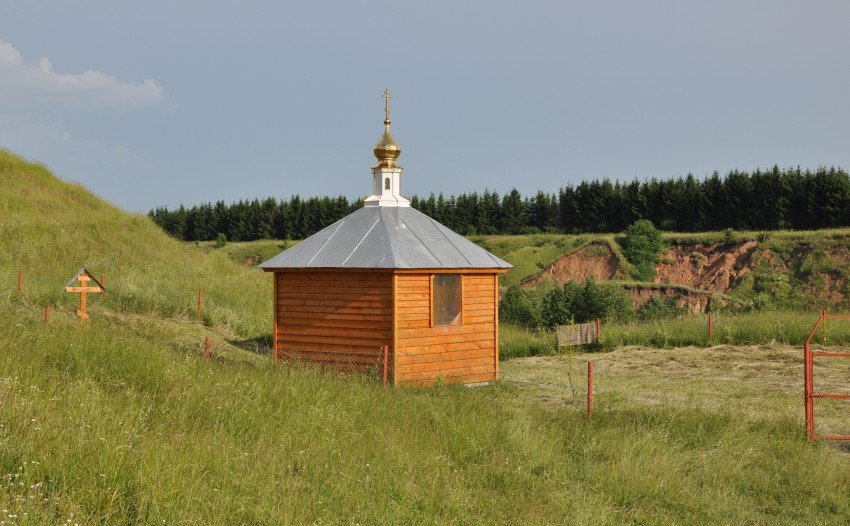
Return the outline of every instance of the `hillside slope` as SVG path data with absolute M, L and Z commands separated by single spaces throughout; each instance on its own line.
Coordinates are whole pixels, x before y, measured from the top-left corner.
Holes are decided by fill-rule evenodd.
M 92 300 L 91 306 L 117 312 L 140 312 L 189 318 L 196 314 L 198 289 L 203 289 L 205 323 L 229 327 L 243 336 L 255 336 L 271 330 L 271 280 L 257 269 L 240 267 L 223 254 L 202 251 L 187 247 L 166 235 L 147 216 L 126 213 L 94 196 L 83 187 L 58 180 L 44 166 L 28 162 L 4 150 L 0 150 L 0 177 L 3 185 L 0 200 L 0 301 L 23 301 L 33 304 L 70 308 L 78 301 L 78 296 L 62 292 L 62 286 L 81 268 L 86 266 L 95 276 L 105 276 L 106 296 Z M 19 270 L 23 272 L 23 293 L 20 299 L 16 295 Z
M 714 299 L 731 300 L 739 307 L 759 309 L 845 309 L 850 308 L 850 228 L 817 231 L 733 232 L 731 241 L 721 232 L 698 234 L 663 233 L 664 247 L 655 268 L 655 277 L 652 282 L 640 283 L 629 280 L 629 266 L 622 256 L 620 244 L 623 240 L 617 236 L 576 236 L 548 234 L 521 236 L 476 236 L 474 240 L 516 266 L 504 278 L 503 285 L 522 284 L 525 288 L 559 286 L 569 281 L 583 282 L 587 279 L 622 282 L 631 292 L 636 307 L 656 296 L 677 297 L 681 306 L 693 313 L 704 312 Z

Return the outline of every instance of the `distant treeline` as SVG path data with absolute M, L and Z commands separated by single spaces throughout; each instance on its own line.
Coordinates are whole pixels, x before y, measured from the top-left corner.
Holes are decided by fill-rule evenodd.
M 567 186 L 552 194 L 541 191 L 530 197 L 524 197 L 515 189 L 503 195 L 489 191 L 446 197 L 442 194 L 411 198 L 412 206 L 461 234 L 514 234 L 538 232 L 595 233 L 620 232 L 637 219 L 649 219 L 661 230 L 684 232 L 714 231 L 732 228 L 739 230 L 814 229 L 850 226 L 850 176 L 842 169 L 820 168 L 815 171 L 775 167 L 771 170 L 748 172 L 734 170 L 722 177 L 716 172 L 702 181 L 693 176 L 622 183 L 604 179 Z M 302 239 L 333 223 L 362 206 L 362 200 L 351 202 L 343 196 L 303 198 L 294 196 L 287 200 L 274 199 L 241 201 L 228 205 L 221 201 L 172 210 L 162 207 L 150 211 L 149 216 L 173 237 L 189 241 L 213 240 L 221 233 L 230 241 L 247 241 L 266 238 Z

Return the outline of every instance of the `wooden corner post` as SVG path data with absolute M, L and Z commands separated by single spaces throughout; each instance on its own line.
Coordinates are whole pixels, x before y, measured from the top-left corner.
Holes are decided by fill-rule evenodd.
M 273 320 L 273 343 L 272 347 L 273 357 L 273 363 L 276 367 L 278 364 L 278 341 L 279 311 L 280 309 L 278 293 L 279 295 L 279 281 L 281 277 L 281 273 L 275 272 L 273 274 L 273 290 L 274 298 L 273 303 L 274 307 Z
M 494 376 L 495 380 L 499 380 L 499 363 L 500 359 L 499 338 L 499 290 L 498 286 L 499 280 L 499 274 L 494 272 L 493 277 L 494 309 L 494 366 L 495 372 Z
M 398 332 L 399 328 L 398 311 L 399 282 L 398 284 L 399 275 L 393 271 L 392 278 L 392 359 L 392 384 L 394 388 L 398 385 L 398 370 L 397 366 L 398 346 Z

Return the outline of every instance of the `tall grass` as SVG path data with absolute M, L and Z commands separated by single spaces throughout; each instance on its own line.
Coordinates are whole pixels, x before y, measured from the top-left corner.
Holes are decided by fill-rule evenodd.
M 524 403 L 518 383 L 506 382 L 478 389 L 452 387 L 385 391 L 369 378 L 328 373 L 317 369 L 204 360 L 171 350 L 171 334 L 144 322 L 94 320 L 83 332 L 71 315 L 59 316 L 47 328 L 36 310 L 18 307 L 0 312 L 0 353 L 0 507 L 6 524 L 133 524 L 458 523 L 530 524 L 713 523 L 840 523 L 850 517 L 848 458 L 826 446 L 806 444 L 797 423 L 781 419 L 741 418 L 725 412 L 706 412 L 686 406 L 640 407 L 618 397 L 601 395 L 593 425 L 588 425 L 583 412 L 564 406 Z
M 666 348 L 687 346 L 777 344 L 803 346 L 820 314 L 809 312 L 770 311 L 745 313 L 713 313 L 713 332 L 709 339 L 708 315 L 685 315 L 674 318 L 651 320 L 635 320 L 626 322 L 606 321 L 602 322 L 602 337 L 601 348 L 608 349 L 631 345 Z M 553 331 L 532 330 L 503 323 L 500 326 L 500 355 L 503 360 L 519 357 L 554 354 L 557 350 Z M 813 340 L 815 344 L 850 346 L 850 319 L 828 320 L 820 327 Z
M 499 351 L 501 360 L 508 360 L 514 358 L 552 354 L 557 350 L 555 337 L 553 332 L 533 330 L 510 324 L 502 323 L 499 327 Z
M 106 296 L 92 298 L 90 306 L 120 312 L 147 313 L 170 317 L 191 318 L 196 315 L 198 290 L 203 288 L 206 323 L 224 326 L 241 335 L 252 337 L 271 331 L 272 293 L 271 278 L 259 270 L 235 265 L 226 254 L 187 247 L 166 235 L 144 215 L 126 213 L 98 199 L 80 186 L 66 183 L 55 178 L 43 166 L 27 162 L 0 149 L 0 174 L 5 189 L 0 194 L 0 280 L 0 302 L 21 301 L 44 308 L 48 304 L 72 310 L 79 300 L 78 295 L 65 293 L 61 287 L 82 267 L 88 268 L 96 277 L 105 276 Z M 24 274 L 23 295 L 17 298 L 18 271 Z
M 769 311 L 749 313 L 714 313 L 713 318 L 714 329 L 711 340 L 709 340 L 707 315 L 691 315 L 670 319 L 649 321 L 613 322 L 603 324 L 603 339 L 606 346 L 640 345 L 660 347 L 676 347 L 694 345 L 727 344 L 731 345 L 774 344 L 803 345 L 819 317 L 819 313 L 801 312 Z M 821 329 L 814 341 L 818 343 L 825 342 L 834 345 L 850 345 L 850 320 L 829 320 L 825 329 Z

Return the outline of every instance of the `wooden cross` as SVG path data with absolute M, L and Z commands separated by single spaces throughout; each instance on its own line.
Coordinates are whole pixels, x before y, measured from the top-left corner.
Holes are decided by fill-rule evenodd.
M 65 285 L 65 291 L 72 293 L 80 293 L 80 307 L 77 311 L 77 315 L 81 318 L 81 322 L 90 318 L 87 312 L 87 293 L 91 292 L 98 293 L 103 293 L 105 288 L 84 268 Z M 76 281 L 80 281 L 80 286 L 70 286 Z M 97 286 L 88 286 L 89 281 L 93 281 Z
M 385 104 L 386 120 L 389 120 L 390 115 L 389 110 L 389 99 L 393 97 L 391 97 L 389 89 L 386 89 L 383 95 L 382 95 L 385 99 Z

